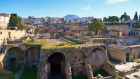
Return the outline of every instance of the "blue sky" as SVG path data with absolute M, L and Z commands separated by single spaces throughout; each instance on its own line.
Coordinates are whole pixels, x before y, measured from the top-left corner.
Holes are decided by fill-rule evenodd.
M 93 16 L 97 18 L 101 18 L 105 16 L 109 17 L 107 16 L 111 15 L 110 16 L 116 15 L 114 16 L 119 16 L 125 12 L 133 18 L 134 15 L 136 11 L 140 14 L 140 0 L 0 0 L 0 13 L 17 13 L 19 16 L 24 17 L 32 16 L 39 17 L 44 17 L 48 16 L 55 17 L 62 17 L 68 14 L 75 14 L 81 17 L 84 17 Z

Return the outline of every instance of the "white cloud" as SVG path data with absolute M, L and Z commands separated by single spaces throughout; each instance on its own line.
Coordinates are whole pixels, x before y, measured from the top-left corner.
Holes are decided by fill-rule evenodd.
M 89 6 L 87 6 L 81 9 L 86 10 L 90 10 L 91 8 L 91 6 L 87 5 Z
M 125 2 L 129 1 L 131 0 L 107 0 L 106 4 L 107 3 L 108 4 L 112 4 Z

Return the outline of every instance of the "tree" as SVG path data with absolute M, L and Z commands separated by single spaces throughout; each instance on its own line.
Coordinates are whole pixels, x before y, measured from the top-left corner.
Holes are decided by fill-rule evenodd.
M 134 21 L 138 22 L 136 21 L 138 21 L 138 16 L 137 11 L 134 16 Z
M 90 30 L 95 31 L 95 35 L 98 35 L 100 33 L 98 32 L 105 29 L 105 24 L 99 20 L 97 19 L 95 19 L 88 27 Z
M 108 18 L 104 17 L 103 20 L 103 22 L 108 22 Z
M 21 18 L 16 15 L 18 14 L 11 14 L 10 20 L 9 23 L 9 27 L 18 27 L 16 28 L 21 29 L 22 28 L 21 23 Z
M 119 22 L 119 18 L 116 16 L 109 16 L 109 22 L 112 22 L 114 25 L 114 22 Z
M 139 21 L 135 23 L 134 23 L 133 27 L 136 28 L 140 28 L 140 21 Z
M 140 19 L 140 14 L 139 16 L 139 21 Z
M 125 22 L 126 21 L 130 20 L 130 16 L 125 13 L 127 12 L 124 12 L 123 16 L 122 14 L 120 18 L 122 22 L 123 18 Z

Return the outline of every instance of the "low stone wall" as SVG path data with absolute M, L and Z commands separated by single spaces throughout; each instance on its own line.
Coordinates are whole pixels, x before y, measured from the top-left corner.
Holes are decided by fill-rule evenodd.
M 111 76 L 107 76 L 109 77 L 95 77 L 92 79 L 113 79 L 113 77 Z
M 24 66 L 14 77 L 14 79 L 21 79 L 21 77 L 25 69 Z

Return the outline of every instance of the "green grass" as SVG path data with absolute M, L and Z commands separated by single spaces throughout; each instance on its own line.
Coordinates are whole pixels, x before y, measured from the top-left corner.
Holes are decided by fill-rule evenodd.
M 28 44 L 32 43 L 31 40 L 27 40 L 26 42 L 25 40 L 23 44 Z
M 12 74 L 0 74 L 0 79 L 13 79 L 14 75 Z
M 52 46 L 46 47 L 47 46 L 42 46 L 42 49 L 50 49 L 63 48 L 74 48 L 72 47 L 76 48 L 81 47 L 85 47 L 85 44 L 78 44 L 72 45 L 70 43 L 66 44 L 65 44 L 61 46 L 56 45 L 58 46 L 54 45 L 56 46 Z M 97 43 L 96 44 L 92 44 L 93 45 L 103 45 L 105 44 Z M 86 44 L 87 47 L 89 44 Z M 91 45 L 91 44 L 90 44 L 90 45 Z
M 43 45 L 50 44 L 50 42 L 40 41 L 36 41 L 33 43 L 32 42 L 31 40 L 27 40 L 26 42 L 25 40 L 23 44 L 33 44 Z
M 20 71 L 21 68 L 12 68 L 8 70 L 14 73 L 12 74 L 6 74 L 0 73 L 0 79 L 13 79 L 15 74 Z
M 14 68 L 8 69 L 12 72 L 14 73 L 12 74 L 15 74 L 20 71 L 21 68 L 19 66 L 18 68 Z
M 98 74 L 102 75 L 104 77 L 111 76 L 104 70 L 100 70 L 98 71 L 93 74 L 95 78 L 97 75 L 98 77 Z
M 72 79 L 88 79 L 87 76 L 73 76 Z
M 22 75 L 21 79 L 36 79 L 37 75 L 37 68 L 29 68 L 25 69 L 24 73 Z

